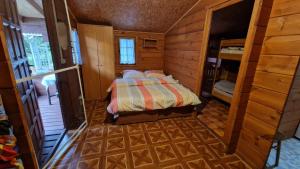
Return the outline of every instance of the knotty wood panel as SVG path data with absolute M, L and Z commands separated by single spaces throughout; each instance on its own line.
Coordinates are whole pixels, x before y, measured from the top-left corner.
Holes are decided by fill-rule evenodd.
M 164 68 L 167 73 L 171 74 L 183 84 L 194 92 L 198 93 L 197 78 L 198 80 L 197 73 L 198 67 L 200 60 L 199 58 L 202 44 L 202 39 L 206 12 L 205 7 L 203 3 L 200 3 L 192 10 L 172 29 L 166 34 L 165 41 L 165 58 L 164 56 L 165 67 Z
M 300 53 L 300 49 L 298 45 L 300 42 L 300 35 L 295 35 L 291 36 L 285 35 L 287 36 L 280 36 L 276 35 L 278 36 L 267 36 L 264 43 L 262 50 L 262 54 L 284 55 L 296 55 Z
M 264 40 L 256 71 L 252 88 L 246 110 L 246 115 L 241 132 L 237 148 L 237 153 L 254 168 L 263 168 L 266 160 L 281 118 L 282 128 L 283 134 L 291 135 L 292 131 L 286 129 L 288 128 L 294 129 L 299 122 L 299 112 L 296 111 L 292 112 L 297 106 L 299 94 L 296 88 L 291 85 L 299 83 L 296 74 L 297 66 L 299 63 L 300 49 L 299 51 L 300 39 L 299 33 L 300 19 L 298 16 L 300 12 L 300 2 L 295 0 L 274 0 L 274 2 L 266 32 L 265 40 Z
M 273 18 L 270 19 L 268 28 L 268 32 L 267 36 L 282 35 L 290 35 L 299 34 L 300 32 L 300 21 L 296 18 L 300 18 L 300 14 L 296 14 L 294 15 L 290 15 Z
M 294 74 L 294 70 L 296 69 L 299 57 L 299 56 L 280 55 L 260 55 L 260 58 L 257 67 L 257 71 L 271 72 L 281 74 L 289 75 L 293 75 Z
M 273 2 L 275 7 L 272 11 L 271 16 L 273 18 L 277 16 L 282 16 L 286 15 L 295 14 L 299 13 L 300 5 L 300 1 L 296 0 L 278 0 Z
M 144 71 L 144 70 L 157 69 L 163 69 L 164 41 L 164 34 L 158 33 L 145 32 L 123 31 L 115 30 L 114 33 L 114 42 L 115 54 L 116 58 L 115 60 L 116 70 L 116 74 L 119 75 L 123 70 L 130 69 L 134 69 Z M 136 59 L 136 64 L 134 65 L 121 65 L 120 63 L 119 40 L 120 37 L 125 37 L 134 38 L 136 46 L 135 47 L 136 51 L 135 55 Z M 144 38 L 151 39 L 156 39 L 158 44 L 157 48 L 144 48 L 143 46 L 143 42 Z
M 273 73 L 260 71 L 257 71 L 253 82 L 254 85 L 259 87 L 276 91 L 286 94 L 288 94 L 291 82 L 292 82 L 293 78 L 293 76 L 290 76 Z

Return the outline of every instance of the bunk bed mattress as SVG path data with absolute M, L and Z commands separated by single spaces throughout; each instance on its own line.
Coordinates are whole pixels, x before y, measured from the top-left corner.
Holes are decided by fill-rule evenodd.
M 188 89 L 183 86 L 173 79 L 174 78 L 151 78 L 129 79 L 116 79 L 111 86 L 107 92 L 111 92 L 111 101 L 107 108 L 108 112 L 112 114 L 116 117 L 121 113 L 124 112 L 128 113 L 133 112 L 140 112 L 144 111 L 165 109 L 173 107 L 181 107 L 191 105 L 198 105 L 201 103 L 198 97 L 192 92 Z
M 225 80 L 221 80 L 217 82 L 216 82 L 214 86 L 214 88 L 220 92 L 224 93 L 229 96 L 232 95 L 233 95 L 235 84 L 235 83 Z

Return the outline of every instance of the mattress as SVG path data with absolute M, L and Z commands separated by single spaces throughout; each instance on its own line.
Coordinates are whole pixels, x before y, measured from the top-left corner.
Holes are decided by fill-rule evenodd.
M 220 53 L 235 54 L 243 54 L 244 48 L 240 47 L 229 47 L 225 48 L 222 48 L 220 52 Z
M 217 82 L 216 82 L 214 86 L 214 88 L 221 92 L 227 93 L 228 94 L 233 95 L 234 90 L 235 86 L 235 83 L 225 80 L 221 80 Z
M 116 117 L 120 113 L 124 112 L 128 113 L 132 112 L 152 110 L 164 109 L 172 107 L 180 107 L 190 105 L 197 105 L 201 103 L 198 97 L 193 92 L 186 88 L 182 85 L 176 80 L 171 77 L 166 77 L 164 78 L 150 78 L 128 79 L 116 79 L 112 84 L 108 91 L 111 92 L 111 101 L 107 108 L 108 112 L 112 114 Z

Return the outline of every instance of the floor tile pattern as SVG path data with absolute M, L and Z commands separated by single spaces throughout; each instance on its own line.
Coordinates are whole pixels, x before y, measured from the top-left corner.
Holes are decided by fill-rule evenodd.
M 126 125 L 116 125 L 104 123 L 105 113 L 103 104 L 96 103 L 87 105 L 94 108 L 86 108 L 92 112 L 89 127 L 75 144 L 77 149 L 71 155 L 71 161 L 63 161 L 57 165 L 57 168 L 82 169 L 135 169 L 197 169 L 248 169 L 249 167 L 235 154 L 224 154 L 225 147 L 218 137 L 197 119 L 192 117 L 167 119 L 154 122 L 141 123 Z
M 207 127 L 214 131 L 219 137 L 223 137 L 228 114 L 229 106 L 217 100 L 213 99 L 211 100 L 210 100 L 202 111 L 203 114 L 199 115 L 198 116 L 199 120 L 204 123 Z

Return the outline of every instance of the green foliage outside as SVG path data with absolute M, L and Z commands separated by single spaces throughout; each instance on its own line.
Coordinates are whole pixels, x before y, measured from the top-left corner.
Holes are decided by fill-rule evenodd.
M 38 74 L 48 72 L 53 70 L 53 64 L 52 57 L 50 49 L 49 42 L 44 41 L 44 39 L 42 35 L 36 34 L 23 34 L 24 40 L 25 49 L 28 59 L 29 64 L 31 65 L 31 69 L 33 74 Z

